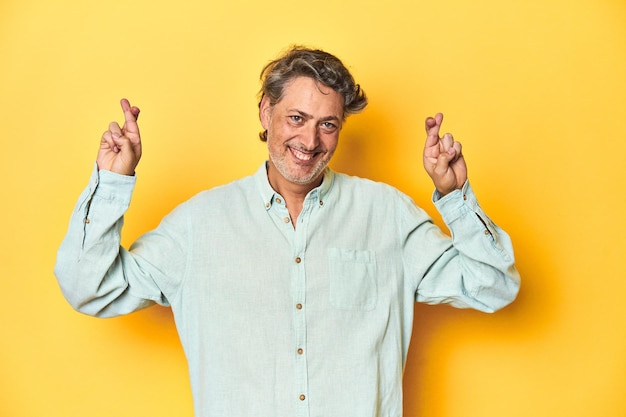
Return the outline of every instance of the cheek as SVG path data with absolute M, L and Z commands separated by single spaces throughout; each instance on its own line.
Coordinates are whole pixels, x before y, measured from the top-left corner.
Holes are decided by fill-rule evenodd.
M 278 124 L 272 125 L 272 133 L 274 138 L 276 142 L 282 144 L 287 142 L 295 138 L 298 138 L 300 134 L 298 129 L 291 126 L 285 123 Z
M 331 152 L 335 150 L 338 144 L 338 134 L 333 134 L 331 135 L 326 135 L 322 136 L 322 140 L 324 148 L 329 151 L 331 151 Z

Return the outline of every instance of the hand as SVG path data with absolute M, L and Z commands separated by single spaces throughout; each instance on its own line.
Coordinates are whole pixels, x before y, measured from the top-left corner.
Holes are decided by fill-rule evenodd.
M 121 99 L 121 106 L 124 114 L 125 122 L 121 129 L 117 122 L 113 122 L 109 125 L 109 129 L 103 133 L 101 140 L 96 162 L 99 170 L 107 170 L 124 175 L 134 175 L 135 169 L 141 157 L 142 149 L 141 144 L 141 140 L 137 121 L 140 111 L 139 107 L 132 107 L 127 99 Z
M 433 117 L 427 117 L 425 124 L 427 136 L 424 151 L 423 160 L 424 166 L 428 174 L 431 178 L 438 192 L 443 196 L 457 189 L 461 189 L 467 179 L 467 167 L 461 151 L 462 148 L 460 143 L 454 141 L 453 136 L 449 133 L 444 134 L 443 137 L 439 137 L 440 128 L 443 120 L 443 114 L 438 113 Z

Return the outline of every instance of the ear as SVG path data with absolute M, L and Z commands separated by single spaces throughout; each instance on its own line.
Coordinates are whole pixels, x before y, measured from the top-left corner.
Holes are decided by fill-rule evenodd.
M 262 125 L 265 130 L 268 130 L 271 120 L 272 107 L 269 98 L 266 96 L 264 96 L 261 101 L 259 108 L 259 117 Z

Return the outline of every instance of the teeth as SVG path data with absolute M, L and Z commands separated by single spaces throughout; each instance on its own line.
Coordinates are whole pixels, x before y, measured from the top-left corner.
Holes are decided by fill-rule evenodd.
M 313 158 L 313 154 L 305 153 L 298 150 L 292 148 L 292 151 L 295 157 L 298 159 L 305 161 L 311 160 Z

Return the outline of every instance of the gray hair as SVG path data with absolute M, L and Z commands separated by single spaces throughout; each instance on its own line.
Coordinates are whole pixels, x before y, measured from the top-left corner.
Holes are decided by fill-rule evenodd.
M 262 87 L 259 93 L 259 108 L 264 97 L 268 98 L 271 106 L 275 105 L 282 98 L 286 84 L 296 77 L 303 76 L 309 77 L 333 89 L 343 97 L 343 120 L 349 115 L 359 113 L 367 106 L 367 98 L 360 85 L 355 83 L 354 79 L 348 70 L 338 58 L 324 51 L 300 46 L 292 46 L 283 55 L 267 64 L 261 72 Z M 267 131 L 262 131 L 259 136 L 262 141 L 267 141 Z

